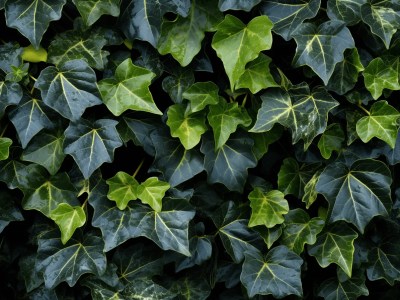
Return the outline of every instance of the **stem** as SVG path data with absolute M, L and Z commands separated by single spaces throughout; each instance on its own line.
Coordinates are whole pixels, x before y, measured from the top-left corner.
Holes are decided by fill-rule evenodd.
M 142 159 L 142 160 L 136 169 L 132 176 L 133 177 L 135 178 L 138 173 L 140 170 L 145 160 L 146 159 Z
M 356 105 L 368 115 L 370 115 L 370 112 L 366 109 L 359 103 Z
M 37 80 L 35 77 L 30 74 L 29 75 L 29 76 L 32 80 L 36 82 Z
M 85 200 L 81 207 L 84 209 L 85 209 L 88 201 L 89 195 Z
M 6 123 L 6 124 L 0 135 L 0 137 L 4 137 L 3 136 L 9 125 L 9 123 Z
M 246 107 L 245 106 L 247 100 L 248 94 L 246 94 L 241 105 L 242 107 Z

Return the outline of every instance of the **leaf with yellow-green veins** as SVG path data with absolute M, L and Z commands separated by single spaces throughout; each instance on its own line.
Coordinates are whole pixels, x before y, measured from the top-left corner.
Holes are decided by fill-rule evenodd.
M 60 203 L 55 209 L 51 211 L 49 217 L 59 226 L 61 233 L 61 240 L 64 245 L 72 236 L 77 228 L 81 227 L 85 224 L 86 220 L 86 214 L 81 206 L 76 206 L 74 207 L 66 203 Z
M 230 82 L 230 87 L 232 91 L 235 89 L 235 85 L 240 77 L 245 72 L 245 68 L 247 63 L 256 59 L 261 51 L 270 49 L 272 45 L 272 35 L 271 31 L 273 24 L 267 16 L 259 16 L 254 18 L 246 25 L 239 19 L 231 15 L 226 15 L 224 20 L 217 26 L 217 32 L 213 35 L 212 46 L 217 53 L 218 57 L 222 60 L 225 70 Z
M 331 156 L 333 151 L 337 151 L 338 152 L 340 151 L 342 147 L 342 143 L 345 141 L 345 137 L 344 133 L 342 129 L 338 123 L 332 123 L 334 124 L 329 125 L 325 131 L 321 136 L 318 143 L 318 147 L 322 156 L 326 159 L 329 159 Z
M 138 188 L 139 184 L 133 176 L 121 171 L 114 176 L 106 181 L 109 187 L 107 198 L 111 200 L 116 202 L 117 207 L 121 210 L 123 210 L 128 206 L 129 201 L 138 199 Z
M 355 249 L 354 246 L 354 241 L 358 236 L 357 232 L 353 230 L 350 226 L 343 222 L 337 222 L 328 228 L 321 234 L 317 238 L 316 243 L 308 247 L 308 253 L 316 258 L 321 267 L 325 268 L 332 263 L 337 264 L 350 278 L 352 274 L 353 257 Z
M 154 211 L 159 212 L 162 210 L 162 199 L 164 198 L 165 192 L 171 187 L 167 182 L 161 181 L 156 177 L 150 177 L 140 184 L 137 189 L 137 195 L 139 199 L 140 199 L 142 203 L 150 205 Z
M 317 170 L 312 176 L 310 180 L 305 184 L 304 189 L 304 193 L 302 197 L 302 203 L 303 201 L 306 205 L 306 209 L 310 209 L 308 208 L 314 203 L 317 198 L 318 193 L 317 193 L 316 189 L 316 185 L 318 181 L 319 177 L 320 173 L 321 175 L 322 170 Z
M 155 114 L 162 114 L 155 104 L 149 89 L 152 80 L 156 75 L 152 72 L 144 68 L 134 65 L 129 57 L 118 65 L 113 78 L 108 78 L 101 80 L 98 84 L 100 92 L 104 102 L 110 111 L 116 116 L 118 116 L 128 109 L 147 112 Z
M 247 63 L 246 68 L 244 72 L 237 81 L 236 86 L 238 88 L 247 88 L 254 94 L 260 91 L 269 87 L 277 87 L 279 86 L 275 81 L 270 71 L 270 67 L 269 66 L 272 61 L 272 59 L 261 52 L 260 55 L 254 60 Z
M 398 121 L 400 114 L 394 107 L 388 104 L 384 99 L 373 104 L 371 108 L 368 116 L 365 116 L 358 120 L 356 126 L 356 130 L 361 140 L 365 143 L 369 141 L 374 137 L 376 137 L 384 141 L 393 149 L 395 146 L 398 131 L 399 127 Z
M 219 87 L 214 83 L 209 81 L 207 82 L 197 82 L 193 84 L 188 88 L 187 88 L 183 94 L 183 98 L 189 100 L 188 108 L 190 113 L 198 112 L 204 109 L 207 105 L 211 105 L 218 104 L 219 98 L 218 91 L 219 93 Z
M 8 158 L 9 156 L 9 149 L 12 144 L 12 140 L 8 138 L 4 137 L 1 137 L 0 140 L 0 160 L 4 160 Z
M 252 213 L 249 222 L 249 227 L 260 225 L 264 225 L 269 228 L 271 228 L 278 224 L 284 223 L 284 215 L 289 212 L 289 205 L 287 201 L 284 197 L 283 193 L 277 190 L 273 190 L 266 192 L 259 188 L 255 188 L 248 196 L 252 210 Z
M 169 126 L 172 137 L 177 137 L 186 150 L 189 150 L 196 146 L 201 140 L 201 135 L 207 131 L 207 126 L 205 121 L 205 117 L 203 113 L 187 114 L 185 106 L 179 104 L 175 104 L 170 106 L 167 113 L 168 117 L 167 124 Z
M 118 17 L 120 13 L 120 0 L 72 0 L 78 10 L 83 19 L 87 26 L 91 26 L 94 23 L 103 15 L 110 15 L 116 17 Z

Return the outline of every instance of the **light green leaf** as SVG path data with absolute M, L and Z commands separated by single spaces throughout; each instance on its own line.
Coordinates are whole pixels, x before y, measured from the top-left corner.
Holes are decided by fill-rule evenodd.
M 140 184 L 137 189 L 137 195 L 139 199 L 140 199 L 142 203 L 150 205 L 150 206 L 154 211 L 159 212 L 162 210 L 162 199 L 164 198 L 165 192 L 171 187 L 168 183 L 161 181 L 156 177 L 150 177 Z
M 369 291 L 365 284 L 365 274 L 361 274 L 357 276 L 352 275 L 354 276 L 346 280 L 342 281 L 336 278 L 330 278 L 322 282 L 317 292 L 319 297 L 322 297 L 326 300 L 340 300 L 344 299 L 351 300 L 355 300 L 362 296 L 369 296 Z
M 109 190 L 107 196 L 109 200 L 115 201 L 117 206 L 120 210 L 124 210 L 128 205 L 129 201 L 137 199 L 138 195 L 138 188 L 139 184 L 136 179 L 132 176 L 124 172 L 120 171 L 114 176 L 106 181 L 109 187 Z
M 91 26 L 93 24 L 103 15 L 110 15 L 115 17 L 119 17 L 120 11 L 119 4 L 120 6 L 120 0 L 73 0 L 73 2 L 78 10 L 84 21 L 87 26 Z
M 287 41 L 291 39 L 293 34 L 296 30 L 306 19 L 310 19 L 316 16 L 319 10 L 321 2 L 320 0 L 310 0 L 306 1 L 298 0 L 271 0 L 265 2 L 261 8 L 261 11 L 268 16 L 273 23 L 274 24 L 273 31 L 280 35 Z
M 363 233 L 366 226 L 373 217 L 378 215 L 387 216 L 392 206 L 390 187 L 392 180 L 391 173 L 385 164 L 379 161 L 368 159 L 363 160 L 357 160 L 350 168 L 342 163 L 338 162 L 328 165 L 320 175 L 316 188 L 318 192 L 324 195 L 330 205 L 331 216 L 329 221 L 332 222 L 339 220 L 344 220 L 353 224 Z
M 349 30 L 343 22 L 334 20 L 323 23 L 317 27 L 315 24 L 309 23 L 305 23 L 299 26 L 297 30 L 294 32 L 293 36 L 297 44 L 296 53 L 293 62 L 296 67 L 307 65 L 322 79 L 326 86 L 334 71 L 336 64 L 344 60 L 344 50 L 351 48 L 355 48 L 354 40 Z
M 359 235 L 350 227 L 346 223 L 340 222 L 336 222 L 317 237 L 316 243 L 308 247 L 308 253 L 316 258 L 321 267 L 325 268 L 332 263 L 337 264 L 350 278 L 352 275 L 352 270 L 354 251 L 354 241 Z
M 27 175 L 26 169 L 26 165 L 20 162 L 19 160 L 10 159 L 8 160 L 3 161 L 5 162 L 0 162 L 0 181 L 4 182 L 7 186 L 9 189 L 13 189 L 21 187 Z
M 81 118 L 79 123 L 75 123 L 71 122 L 65 132 L 64 153 L 72 156 L 82 173 L 85 179 L 89 178 L 91 174 L 105 162 L 112 162 L 115 148 L 122 146 L 122 142 L 115 127 L 118 123 L 116 121 L 108 119 L 98 119 L 93 123 Z
M 267 132 L 261 133 L 251 133 L 250 135 L 251 137 L 254 141 L 254 145 L 253 150 L 257 158 L 257 160 L 260 160 L 268 151 L 269 145 L 270 145 L 277 141 L 281 136 L 283 131 L 281 126 L 274 126 L 273 129 Z
M 40 75 L 35 83 L 35 87 L 39 89 L 44 103 L 59 113 L 64 117 L 73 121 L 79 120 L 87 107 L 102 104 L 96 83 L 96 74 L 84 60 L 73 60 L 58 65 L 58 67 L 48 67 L 41 71 Z
M 9 138 L 4 137 L 0 137 L 0 160 L 6 160 L 9 156 L 9 149 L 12 144 L 12 140 Z
M 125 111 L 129 109 L 148 112 L 155 114 L 162 114 L 155 104 L 149 89 L 152 80 L 155 76 L 155 74 L 148 70 L 134 65 L 129 57 L 117 67 L 114 77 L 101 80 L 98 84 L 104 102 L 112 113 L 117 116 L 121 115 Z
M 267 192 L 264 191 L 260 188 L 255 188 L 248 196 L 248 197 L 252 211 L 248 226 L 253 227 L 259 225 L 264 225 L 268 228 L 271 228 L 278 224 L 284 223 L 284 215 L 289 212 L 289 205 L 282 192 L 276 190 L 272 190 Z
M 384 99 L 380 101 L 376 102 L 371 106 L 369 115 L 363 117 L 357 121 L 356 128 L 357 133 L 363 142 L 366 143 L 374 137 L 376 137 L 386 142 L 392 149 L 395 147 L 399 126 L 397 121 L 400 117 L 400 113 L 392 106 L 388 104 Z
M 237 102 L 228 103 L 222 98 L 217 105 L 213 105 L 209 107 L 209 112 L 207 116 L 208 121 L 213 130 L 215 145 L 215 149 L 220 149 L 228 140 L 232 133 L 236 132 L 238 126 L 242 124 L 245 128 L 250 125 L 252 121 L 250 116 L 245 108 L 239 106 Z
M 331 156 L 333 151 L 335 151 L 339 152 L 342 148 L 342 144 L 345 140 L 345 136 L 343 131 L 338 123 L 334 123 L 329 125 L 325 131 L 321 136 L 318 143 L 318 147 L 321 153 L 322 157 L 326 158 L 324 159 L 329 159 Z
M 190 115 L 186 113 L 186 108 L 181 104 L 175 104 L 170 106 L 167 112 L 168 117 L 167 121 L 167 125 L 169 126 L 172 137 L 178 137 L 180 141 L 186 150 L 189 150 L 193 148 L 199 143 L 201 139 L 201 135 L 206 132 L 208 128 L 205 122 L 205 117 L 203 113 L 191 114 Z
M 281 244 L 286 246 L 293 251 L 299 255 L 303 252 L 305 243 L 311 245 L 315 243 L 318 235 L 322 230 L 325 224 L 324 220 L 318 217 L 310 219 L 308 213 L 301 209 L 297 208 L 289 211 L 285 216 L 285 221 L 283 229 L 283 234 L 281 240 Z
M 245 67 L 247 63 L 257 58 L 261 51 L 270 49 L 272 45 L 272 39 L 271 28 L 274 26 L 267 16 L 262 16 L 256 17 L 249 22 L 247 26 L 237 18 L 231 15 L 226 15 L 224 20 L 217 26 L 217 32 L 213 35 L 212 46 L 217 53 L 218 57 L 222 60 L 225 70 L 230 82 L 230 87 L 232 91 L 235 89 L 235 85 L 240 77 L 245 71 Z
M 192 0 L 189 15 L 186 17 L 178 16 L 175 20 L 162 22 L 162 29 L 157 48 L 160 54 L 164 55 L 169 53 L 179 62 L 182 67 L 187 66 L 199 52 L 201 49 L 201 43 L 204 38 L 206 31 L 215 31 L 216 25 L 222 21 L 223 15 L 217 8 L 215 1 L 203 0 Z
M 237 88 L 247 88 L 254 94 L 260 91 L 269 87 L 277 87 L 279 86 L 275 81 L 270 71 L 269 65 L 272 61 L 272 59 L 260 52 L 260 55 L 254 60 L 246 64 L 246 68 L 244 72 L 240 77 L 236 85 Z
M 59 20 L 61 17 L 62 10 L 67 0 L 18 0 L 16 1 L 6 1 L 4 9 L 7 23 L 7 26 L 15 28 L 24 36 L 29 39 L 29 40 L 34 47 L 38 49 L 42 38 L 48 27 L 51 21 Z
M 205 82 L 197 82 L 193 84 L 183 92 L 183 98 L 189 100 L 189 105 L 188 103 L 190 113 L 194 113 L 203 110 L 206 106 L 211 105 L 218 104 L 219 100 L 219 94 L 218 96 L 219 89 L 217 85 L 212 82 L 209 81 Z
M 241 274 L 240 279 L 242 283 L 246 288 L 249 297 L 252 297 L 256 295 L 267 295 L 272 294 L 273 297 L 279 299 L 289 295 L 295 295 L 301 297 L 303 293 L 301 281 L 301 265 L 303 264 L 303 260 L 296 254 L 284 246 L 278 246 L 270 250 L 263 258 L 260 252 L 246 252 Z
M 85 224 L 86 220 L 86 214 L 81 206 L 77 206 L 73 207 L 66 203 L 60 203 L 55 209 L 51 211 L 49 217 L 59 226 L 61 233 L 61 240 L 63 244 L 66 244 L 70 239 L 74 233 L 77 228 L 81 227 Z
M 361 9 L 362 5 L 368 1 L 366 0 L 328 0 L 327 7 L 327 14 L 331 20 L 337 20 L 345 22 L 348 25 L 354 25 L 361 21 Z

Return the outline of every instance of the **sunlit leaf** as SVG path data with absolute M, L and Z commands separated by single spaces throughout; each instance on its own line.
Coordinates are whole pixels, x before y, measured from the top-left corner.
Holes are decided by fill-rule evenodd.
M 136 179 L 132 176 L 124 172 L 120 171 L 114 176 L 106 181 L 109 187 L 109 190 L 107 196 L 109 200 L 115 201 L 117 206 L 120 210 L 124 210 L 128 205 L 129 201 L 137 199 L 138 193 L 138 188 L 139 184 Z

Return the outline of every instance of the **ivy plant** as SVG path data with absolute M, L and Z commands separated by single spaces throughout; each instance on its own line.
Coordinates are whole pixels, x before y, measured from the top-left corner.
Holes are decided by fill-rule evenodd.
M 400 103 L 400 2 L 391 0 L 246 0 L 158 0 L 0 0 L 0 294 L 3 299 L 324 299 L 400 299 Z

